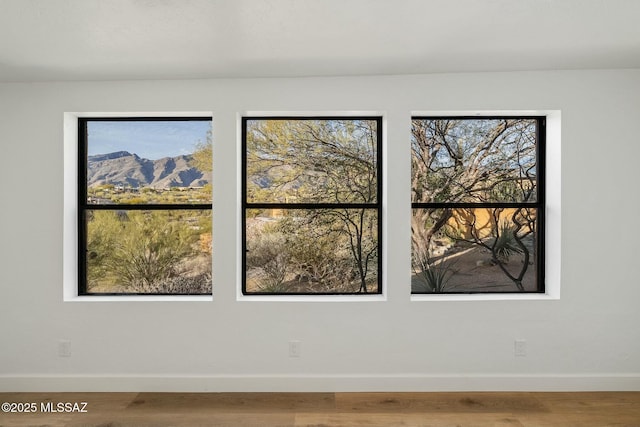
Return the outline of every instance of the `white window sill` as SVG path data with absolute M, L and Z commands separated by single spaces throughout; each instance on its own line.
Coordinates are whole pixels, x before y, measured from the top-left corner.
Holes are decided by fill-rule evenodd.
M 503 301 L 526 300 L 530 301 L 539 300 L 558 300 L 560 295 L 554 295 L 546 293 L 527 293 L 523 294 L 513 293 L 509 293 L 501 294 L 497 293 L 495 294 L 429 294 L 411 295 L 411 301 L 414 302 L 439 301 Z
M 360 295 L 272 295 L 243 295 L 241 294 L 237 296 L 237 301 L 242 302 L 313 302 L 311 303 L 320 302 L 351 302 L 384 302 L 388 300 L 384 294 Z
M 65 302 L 209 302 L 213 301 L 213 295 L 124 295 L 120 296 L 116 295 L 88 295 L 86 296 L 76 296 L 65 298 Z

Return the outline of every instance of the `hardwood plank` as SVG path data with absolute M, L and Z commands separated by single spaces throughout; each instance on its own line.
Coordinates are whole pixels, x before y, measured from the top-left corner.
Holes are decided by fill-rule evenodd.
M 104 393 L 98 392 L 76 393 L 5 393 L 0 393 L 0 402 L 20 402 L 25 403 L 30 402 L 34 402 L 38 404 L 50 402 L 54 403 L 63 402 L 87 402 L 87 409 L 92 410 L 98 410 L 106 408 L 113 410 L 118 410 L 123 409 L 130 405 L 139 393 Z
M 425 412 L 432 413 L 437 412 L 470 413 L 499 412 L 503 413 L 522 412 L 547 412 L 548 410 L 537 398 L 535 393 L 496 393 L 479 392 L 475 393 L 336 393 L 336 406 L 339 411 L 362 412 Z
M 52 426 L 50 427 L 65 426 L 69 423 L 85 419 L 91 414 L 95 414 L 99 417 L 103 417 L 107 414 L 121 412 L 131 403 L 138 393 L 0 393 L 0 403 L 37 403 L 37 413 L 0 413 L 0 427 Z M 55 409 L 57 403 L 68 403 L 74 403 L 87 402 L 86 413 L 43 412 L 41 404 L 52 403 Z
M 615 415 L 581 414 L 552 414 L 540 414 L 536 415 L 522 414 L 517 415 L 519 420 L 524 427 L 640 427 L 640 418 L 636 415 L 621 413 Z
M 571 393 L 538 393 L 538 399 L 554 413 L 577 414 L 610 414 L 614 415 L 621 412 L 637 414 L 640 418 L 640 393 L 636 392 L 618 392 L 614 393 L 600 392 L 573 392 Z
M 65 426 L 74 418 L 74 414 L 10 414 L 2 413 L 0 416 L 0 427 L 60 427 Z
M 386 413 L 374 412 L 372 413 L 339 413 L 331 414 L 323 413 L 315 414 L 311 413 L 297 414 L 295 420 L 295 427 L 325 427 L 329 426 L 352 427 L 393 427 L 397 426 L 408 427 L 524 427 L 515 415 L 506 413 L 479 414 L 431 413 Z
M 334 393 L 140 393 L 127 408 L 127 411 L 155 411 L 172 412 L 176 411 L 229 412 L 239 413 L 256 412 L 266 413 L 328 410 L 335 410 L 335 400 Z
M 183 412 L 179 414 L 157 413 L 145 413 L 122 415 L 123 414 L 100 416 L 93 416 L 82 419 L 74 419 L 65 423 L 64 427 L 183 427 L 201 426 L 212 427 L 293 427 L 295 414 L 291 413 L 215 413 L 203 414 L 198 412 L 194 413 Z

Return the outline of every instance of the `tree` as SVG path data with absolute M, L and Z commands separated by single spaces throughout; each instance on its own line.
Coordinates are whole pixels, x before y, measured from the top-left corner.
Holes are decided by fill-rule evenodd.
M 207 132 L 206 139 L 205 141 L 198 141 L 195 146 L 191 161 L 191 165 L 196 168 L 203 172 L 212 172 L 213 146 L 212 135 L 212 131 L 210 128 Z
M 495 119 L 413 119 L 412 124 L 412 201 L 421 208 L 412 210 L 412 240 L 413 262 L 416 267 L 432 265 L 436 237 L 450 238 L 457 233 L 442 233 L 443 228 L 452 222 L 454 216 L 459 217 L 465 212 L 475 217 L 474 209 L 461 210 L 465 204 L 486 203 L 524 203 L 534 200 L 537 194 L 536 163 L 536 120 L 515 118 Z M 470 237 L 465 240 L 490 248 L 485 243 L 486 237 L 477 227 L 477 221 L 473 220 L 463 224 Z M 495 242 L 501 237 L 498 220 L 492 223 L 491 233 Z M 524 226 L 516 221 L 517 214 L 509 225 L 522 230 Z M 518 278 L 524 274 L 513 275 L 507 274 L 518 286 Z M 519 246 L 528 259 L 528 248 Z M 461 207 L 454 207 L 456 203 Z
M 490 239 L 481 232 L 487 226 L 478 226 L 478 215 L 476 209 L 461 209 L 465 213 L 458 220 L 458 225 L 464 226 L 468 231 L 468 237 L 461 236 L 459 230 L 449 225 L 445 227 L 445 234 L 455 240 L 474 244 L 487 250 L 491 255 L 491 262 L 499 267 L 504 274 L 512 281 L 519 291 L 524 291 L 523 279 L 528 269 L 530 261 L 530 249 L 525 242 L 526 237 L 535 235 L 535 215 L 532 210 L 524 208 L 494 208 L 488 209 L 490 221 Z M 516 254 L 522 254 L 523 261 L 514 268 L 508 268 L 510 257 Z
M 351 259 L 353 277 L 357 278 L 359 292 L 367 292 L 378 256 L 377 215 L 376 205 L 378 196 L 377 149 L 377 120 L 304 120 L 274 119 L 270 120 L 248 120 L 246 134 L 247 154 L 247 203 L 275 203 L 285 211 L 284 215 L 290 219 L 288 223 L 282 222 L 282 228 L 295 223 L 295 230 L 289 232 L 306 238 L 311 242 L 330 237 L 335 251 L 346 251 Z M 335 277 L 333 287 L 339 286 Z
M 208 128 L 205 141 L 198 141 L 195 145 L 190 164 L 199 170 L 204 173 L 212 172 L 213 166 L 212 162 L 213 156 L 213 148 L 212 129 Z M 212 223 L 210 217 L 207 221 L 200 221 L 201 231 L 200 240 L 203 246 L 204 251 L 210 254 L 212 253 L 213 249 Z M 208 200 L 211 200 L 212 190 L 212 184 L 210 183 L 204 186 L 203 193 L 209 196 Z

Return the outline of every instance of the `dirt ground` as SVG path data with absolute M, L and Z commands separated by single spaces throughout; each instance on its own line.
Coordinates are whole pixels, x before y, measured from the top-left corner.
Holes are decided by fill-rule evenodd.
M 507 277 L 500 267 L 491 262 L 491 253 L 486 249 L 473 245 L 463 245 L 457 244 L 446 252 L 443 256 L 444 265 L 450 269 L 449 278 L 445 286 L 445 292 L 519 292 L 513 281 Z M 536 291 L 536 277 L 534 257 L 531 255 L 523 281 L 525 291 Z M 525 264 L 523 255 L 515 254 L 505 266 L 512 275 L 517 276 Z M 413 273 L 412 278 L 412 291 L 420 293 L 428 292 L 420 275 Z

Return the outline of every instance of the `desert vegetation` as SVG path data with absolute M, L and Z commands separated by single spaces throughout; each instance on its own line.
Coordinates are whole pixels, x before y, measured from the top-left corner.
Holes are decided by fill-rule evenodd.
M 247 162 L 246 171 L 245 236 L 245 293 L 376 293 L 380 291 L 378 276 L 379 249 L 378 170 L 378 124 L 377 120 L 344 119 L 265 119 L 247 121 L 245 138 Z
M 189 210 L 146 211 L 142 210 L 88 210 L 87 218 L 87 291 L 95 293 L 181 293 L 194 294 L 211 292 L 211 268 L 210 247 L 204 246 L 200 243 L 211 235 L 211 211 Z
M 211 268 L 212 236 L 211 185 L 202 177 L 211 172 L 211 133 L 210 128 L 204 139 L 194 144 L 182 140 L 176 141 L 177 150 L 181 144 L 184 152 L 189 148 L 196 150 L 193 154 L 149 160 L 135 154 L 135 141 L 126 141 L 133 153 L 121 151 L 88 157 L 88 168 L 93 176 L 87 176 L 86 203 L 83 208 L 84 217 L 86 292 L 91 294 L 112 293 L 155 294 L 210 294 L 212 286 Z M 138 123 L 129 121 L 121 122 L 114 120 L 113 125 L 120 126 L 115 134 L 126 135 L 128 126 L 135 130 Z M 176 121 L 169 120 L 165 123 L 153 122 L 169 135 Z M 193 177 L 198 178 L 198 184 L 187 186 L 184 182 L 194 182 Z M 92 133 L 88 132 L 90 146 Z

